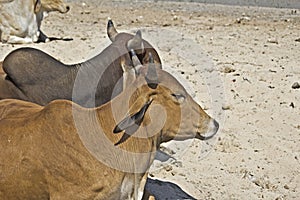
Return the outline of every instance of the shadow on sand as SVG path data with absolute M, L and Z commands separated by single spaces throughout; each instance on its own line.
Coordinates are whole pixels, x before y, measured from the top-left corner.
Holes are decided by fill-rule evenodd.
M 72 38 L 63 38 L 53 37 L 49 37 L 49 40 L 52 41 L 60 40 L 63 41 L 71 41 L 74 39 Z
M 146 186 L 146 190 L 147 190 L 152 194 L 155 196 L 156 200 L 181 200 L 183 199 L 196 200 L 196 199 L 185 192 L 177 185 L 173 183 L 149 178 L 147 180 Z

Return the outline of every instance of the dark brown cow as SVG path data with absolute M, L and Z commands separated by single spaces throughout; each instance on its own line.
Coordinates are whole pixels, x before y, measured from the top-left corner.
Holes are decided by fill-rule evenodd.
M 171 74 L 155 67 L 151 61 L 149 66 L 142 66 L 139 74 L 130 86 L 126 88 L 123 92 L 111 101 L 97 108 L 84 108 L 68 100 L 57 100 L 44 107 L 28 102 L 12 99 L 0 100 L 0 199 L 95 199 L 99 200 L 132 199 L 138 200 L 142 198 L 148 170 L 154 159 L 155 154 L 161 143 L 173 140 L 182 140 L 193 138 L 204 140 L 213 137 L 218 129 L 218 123 L 204 112 L 201 107 L 197 104 L 178 81 Z
M 149 61 L 148 54 L 152 54 L 156 63 L 161 63 L 160 59 L 155 49 L 146 41 L 141 38 L 141 33 L 139 30 L 135 36 L 127 33 L 117 33 L 111 20 L 109 20 L 107 29 L 109 37 L 114 39 L 111 44 L 98 55 L 93 58 L 82 63 L 71 65 L 67 65 L 61 62 L 49 55 L 39 50 L 31 48 L 20 48 L 10 53 L 3 61 L 3 71 L 7 74 L 5 78 L 1 77 L 0 82 L 0 99 L 13 98 L 30 101 L 41 105 L 45 105 L 55 99 L 64 99 L 71 100 L 85 107 L 92 107 L 101 105 L 117 95 L 123 90 L 123 82 L 122 78 L 124 66 L 132 66 L 132 61 L 128 48 L 132 48 L 136 50 L 139 59 L 144 65 Z

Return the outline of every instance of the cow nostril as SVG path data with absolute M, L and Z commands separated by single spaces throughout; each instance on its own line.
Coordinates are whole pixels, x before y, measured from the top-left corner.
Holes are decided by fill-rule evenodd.
M 71 10 L 70 9 L 70 7 L 68 6 L 66 6 L 67 11 Z

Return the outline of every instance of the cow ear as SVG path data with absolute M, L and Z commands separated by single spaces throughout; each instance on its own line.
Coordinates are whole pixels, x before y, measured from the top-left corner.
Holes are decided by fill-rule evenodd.
M 128 50 L 130 51 L 132 49 L 136 51 L 138 55 L 139 54 L 145 53 L 144 52 L 144 46 L 142 36 L 142 34 L 140 30 L 138 30 L 136 34 L 133 38 L 128 41 L 127 46 Z
M 41 7 L 41 0 L 36 0 L 34 7 L 34 13 L 38 13 L 40 11 Z
M 116 37 L 118 34 L 117 30 L 116 30 L 112 21 L 109 17 L 108 19 L 107 30 L 107 34 L 109 38 L 111 41 L 112 42 L 114 42 Z
M 139 127 L 143 119 L 146 112 L 152 101 L 151 99 L 150 101 L 149 101 L 143 105 L 143 107 L 136 113 L 126 117 L 120 122 L 117 124 L 113 131 L 113 133 L 119 133 L 123 131 L 128 135 L 132 135 Z

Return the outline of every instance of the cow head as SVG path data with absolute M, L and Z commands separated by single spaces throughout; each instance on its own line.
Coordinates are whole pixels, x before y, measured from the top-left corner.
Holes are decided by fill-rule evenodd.
M 147 67 L 139 65 L 138 75 L 131 85 L 135 90 L 130 94 L 129 103 L 129 115 L 119 122 L 113 132 L 118 133 L 124 130 L 127 135 L 131 135 L 142 128 L 149 130 L 158 136 L 160 142 L 166 142 L 173 139 L 176 140 L 183 140 L 191 138 L 197 138 L 203 140 L 209 139 L 215 135 L 219 127 L 218 123 L 207 114 L 192 98 L 178 81 L 169 73 L 161 69 L 156 67 L 151 55 L 149 55 L 150 61 Z M 137 60 L 136 56 L 133 51 L 133 59 Z
M 108 20 L 107 29 L 107 34 L 112 43 L 120 47 L 126 48 L 127 53 L 128 52 L 132 49 L 136 52 L 138 58 L 142 64 L 146 64 L 149 63 L 149 55 L 151 54 L 153 58 L 154 62 L 158 64 L 157 66 L 161 68 L 161 62 L 160 58 L 158 54 L 152 45 L 146 41 L 142 39 L 142 35 L 141 31 L 137 31 L 136 35 L 134 35 L 127 33 L 118 33 L 111 19 Z
M 41 0 L 41 3 L 44 11 L 49 12 L 53 11 L 57 11 L 61 13 L 65 13 L 69 11 L 70 9 L 70 7 L 68 5 L 67 6 L 63 0 Z

